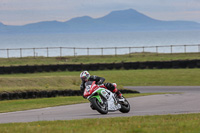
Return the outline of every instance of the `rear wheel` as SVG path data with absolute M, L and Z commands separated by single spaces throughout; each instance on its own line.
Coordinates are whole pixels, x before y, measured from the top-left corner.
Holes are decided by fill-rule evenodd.
M 130 106 L 129 102 L 125 99 L 125 101 L 120 103 L 121 105 L 121 109 L 119 111 L 123 113 L 128 113 L 130 110 Z
M 99 113 L 103 114 L 107 114 L 108 112 L 108 107 L 107 102 L 103 101 L 103 103 L 100 103 L 97 98 L 93 97 L 95 98 L 93 98 L 90 100 L 93 106 Z

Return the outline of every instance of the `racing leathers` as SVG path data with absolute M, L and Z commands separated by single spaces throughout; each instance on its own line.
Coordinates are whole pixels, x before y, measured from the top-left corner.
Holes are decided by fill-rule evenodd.
M 119 98 L 122 96 L 121 92 L 111 83 L 104 83 L 104 86 L 109 90 L 112 92 L 116 93 L 117 94 Z M 96 76 L 94 75 L 90 76 L 91 77 L 87 80 L 90 81 L 96 81 L 97 86 L 98 85 L 103 84 L 103 83 L 105 80 L 105 78 Z M 85 89 L 85 83 L 87 82 L 82 80 L 82 82 L 80 86 L 80 89 L 83 94 Z

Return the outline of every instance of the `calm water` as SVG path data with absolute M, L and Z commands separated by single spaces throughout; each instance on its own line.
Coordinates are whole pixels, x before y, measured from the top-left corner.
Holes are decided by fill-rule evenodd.
M 79 47 L 84 48 L 88 47 L 92 48 L 113 47 L 131 47 L 154 46 L 177 45 L 185 45 L 200 44 L 200 31 L 166 31 L 164 32 L 136 32 L 114 33 L 97 33 L 75 34 L 46 34 L 48 35 L 40 34 L 16 35 L 0 35 L 0 57 L 7 57 L 7 50 L 2 49 L 19 48 L 30 48 L 53 47 Z M 21 55 L 24 56 L 34 56 L 32 55 L 41 56 L 49 56 L 70 55 L 74 55 L 74 49 L 48 49 L 48 54 L 46 49 L 28 49 L 26 50 L 22 50 Z M 140 48 L 133 48 L 129 49 L 117 49 L 117 54 L 122 54 L 132 52 L 141 52 L 144 50 Z M 20 57 L 20 50 L 9 50 L 9 57 Z M 76 55 L 84 55 L 88 54 L 87 48 L 84 50 L 80 49 L 76 49 L 75 52 Z M 187 52 L 198 52 L 200 47 L 196 46 L 197 47 L 187 47 Z M 91 54 L 97 55 L 102 53 L 101 49 L 93 49 L 88 52 Z M 115 49 L 104 49 L 102 54 L 115 54 Z M 169 47 L 158 48 L 158 52 L 166 52 L 164 53 L 170 52 L 171 48 Z M 184 51 L 184 47 L 173 47 L 173 52 L 177 51 L 178 52 Z M 156 48 L 146 48 L 144 52 L 156 52 Z

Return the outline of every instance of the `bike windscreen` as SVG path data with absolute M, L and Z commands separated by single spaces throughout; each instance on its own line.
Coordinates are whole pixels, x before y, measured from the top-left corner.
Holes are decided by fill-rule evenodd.
M 94 82 L 96 81 L 89 81 L 85 83 L 85 88 L 86 86 L 85 90 L 88 92 L 89 92 L 93 83 Z
M 85 84 L 85 86 L 92 85 L 92 83 L 95 81 L 87 81 Z

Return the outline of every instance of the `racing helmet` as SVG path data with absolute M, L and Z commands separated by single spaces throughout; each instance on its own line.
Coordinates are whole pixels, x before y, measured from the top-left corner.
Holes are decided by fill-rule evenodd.
M 83 71 L 82 73 L 81 71 L 80 77 L 82 81 L 88 81 L 90 77 L 90 75 L 88 71 Z

